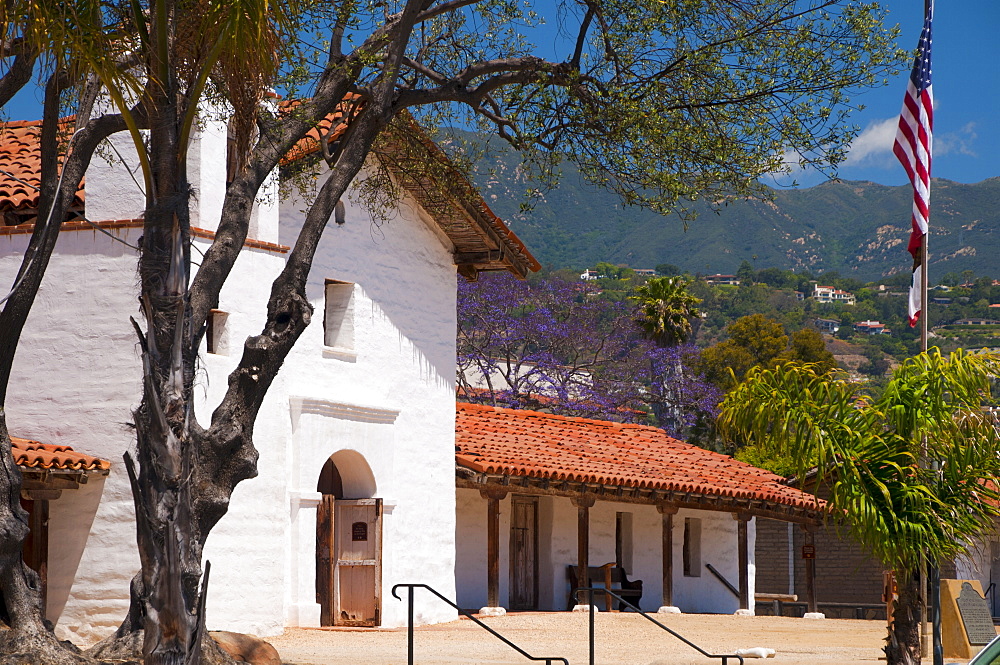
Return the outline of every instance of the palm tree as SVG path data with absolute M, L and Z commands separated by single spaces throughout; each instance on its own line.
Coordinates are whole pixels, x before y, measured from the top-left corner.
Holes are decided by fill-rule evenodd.
M 692 281 L 679 276 L 651 278 L 645 285 L 637 287 L 630 299 L 637 302 L 635 323 L 641 328 L 645 336 L 661 349 L 679 346 L 689 340 L 695 331 L 691 322 L 702 315 L 695 307 L 702 300 L 690 294 L 686 289 Z M 655 355 L 650 359 L 651 369 L 652 409 L 659 425 L 673 434 L 678 434 L 681 427 L 679 396 L 675 388 L 679 385 L 683 368 L 678 355 L 671 361 L 664 362 Z
M 899 596 L 885 649 L 889 665 L 920 663 L 919 607 L 921 602 L 917 572 L 922 559 L 934 563 L 963 554 L 980 535 L 992 529 L 995 517 L 1000 516 L 1000 462 L 996 454 L 1000 432 L 994 415 L 983 406 L 990 403 L 990 382 L 1000 375 L 1000 357 L 956 352 L 945 358 L 936 348 L 906 361 L 896 372 L 880 398 L 870 401 L 857 386 L 833 375 L 817 373 L 815 366 L 789 363 L 770 369 L 754 368 L 723 402 L 719 428 L 731 439 L 757 445 L 792 462 L 800 478 L 815 464 L 817 484 L 830 485 L 829 512 L 845 515 L 851 535 L 896 574 Z
M 693 280 L 676 277 L 653 277 L 645 284 L 635 289 L 635 294 L 629 298 L 637 302 L 637 316 L 635 320 L 648 338 L 661 347 L 672 347 L 686 342 L 694 332 L 692 321 L 702 316 L 695 306 L 702 301 L 688 292 L 687 288 Z

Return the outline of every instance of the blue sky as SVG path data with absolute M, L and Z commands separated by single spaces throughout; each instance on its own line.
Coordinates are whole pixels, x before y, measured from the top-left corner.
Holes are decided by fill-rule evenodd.
M 932 176 L 971 184 L 1000 174 L 1000 94 L 1000 0 L 937 0 L 933 28 L 932 71 L 935 102 L 935 137 Z M 867 107 L 853 118 L 862 131 L 853 144 L 849 160 L 840 168 L 840 177 L 853 180 L 869 180 L 888 185 L 901 185 L 907 182 L 905 174 L 892 154 L 891 150 L 909 71 L 904 71 L 887 85 L 854 98 Z M 923 0 L 883 0 L 879 3 L 889 10 L 887 23 L 901 25 L 900 45 L 908 49 L 915 49 L 923 22 Z M 804 185 L 816 184 L 817 178 L 807 174 L 797 179 Z
M 933 35 L 933 83 L 935 98 L 935 146 L 932 172 L 934 176 L 971 184 L 1000 174 L 1000 36 L 1000 0 L 937 0 Z M 854 101 L 864 104 L 867 108 L 854 116 L 854 121 L 861 129 L 847 162 L 841 167 L 840 178 L 855 180 L 869 180 L 888 185 L 906 184 L 905 174 L 891 153 L 896 123 L 906 85 L 907 68 L 885 86 L 857 96 Z M 908 49 L 916 48 L 923 19 L 923 0 L 882 0 L 880 4 L 888 9 L 888 23 L 901 25 L 900 45 Z M 25 89 L 4 111 L 9 120 L 40 118 L 39 90 Z M 794 177 L 803 187 L 818 184 L 823 178 L 815 174 L 799 173 Z

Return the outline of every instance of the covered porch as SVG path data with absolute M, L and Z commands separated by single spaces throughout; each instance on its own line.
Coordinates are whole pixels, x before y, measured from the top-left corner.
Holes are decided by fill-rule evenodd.
M 812 496 L 783 484 L 778 476 L 722 455 L 674 439 L 655 428 L 459 403 L 456 427 L 457 543 L 456 584 L 461 606 L 500 614 L 505 609 L 563 610 L 572 607 L 569 578 L 587 579 L 582 571 L 605 565 L 617 572 L 612 589 L 642 583 L 637 603 L 644 611 L 732 613 L 753 611 L 755 577 L 755 518 L 764 517 L 800 525 L 808 536 L 821 520 L 822 507 Z M 607 609 L 601 594 L 595 599 L 598 608 Z

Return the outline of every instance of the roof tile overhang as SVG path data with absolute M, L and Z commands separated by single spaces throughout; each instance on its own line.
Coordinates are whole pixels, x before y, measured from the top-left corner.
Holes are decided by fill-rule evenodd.
M 470 488 L 506 487 L 509 491 L 574 496 L 584 493 L 603 500 L 662 505 L 741 513 L 795 522 L 819 523 L 825 510 L 825 503 L 812 495 L 784 484 L 782 477 L 726 456 L 674 439 L 658 428 L 470 404 L 458 403 L 456 423 L 456 470 L 458 486 Z
M 88 482 L 91 476 L 107 476 L 110 469 L 110 462 L 75 450 L 69 446 L 42 443 L 37 441 L 11 436 L 13 458 L 23 474 L 22 495 L 29 499 L 54 499 L 59 497 L 59 492 L 64 489 L 74 489 Z
M 540 269 L 540 264 L 521 241 L 489 207 L 477 190 L 409 114 L 403 112 L 385 129 L 373 148 L 373 153 L 392 174 L 401 187 L 407 191 L 438 225 L 454 246 L 454 259 L 460 274 L 474 281 L 481 271 L 507 270 L 519 277 Z M 344 136 L 348 127 L 348 119 L 359 106 L 358 98 L 351 94 L 337 110 L 326 117 L 295 146 L 283 163 L 288 163 L 319 152 L 323 140 L 333 143 Z M 279 107 L 286 112 L 295 108 L 299 102 L 289 101 Z

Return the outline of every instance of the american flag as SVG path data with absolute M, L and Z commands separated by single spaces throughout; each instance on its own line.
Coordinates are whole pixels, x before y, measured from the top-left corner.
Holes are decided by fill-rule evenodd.
M 913 277 L 909 295 L 908 314 L 911 327 L 915 326 L 923 308 L 921 301 L 921 286 L 922 272 L 926 269 L 921 260 L 921 250 L 928 227 L 929 213 L 933 118 L 933 99 L 931 79 L 931 29 L 934 3 L 929 1 L 918 47 L 919 49 L 908 83 L 893 150 L 906 171 L 913 188 L 913 197 L 910 238 L 907 249 L 913 257 Z

